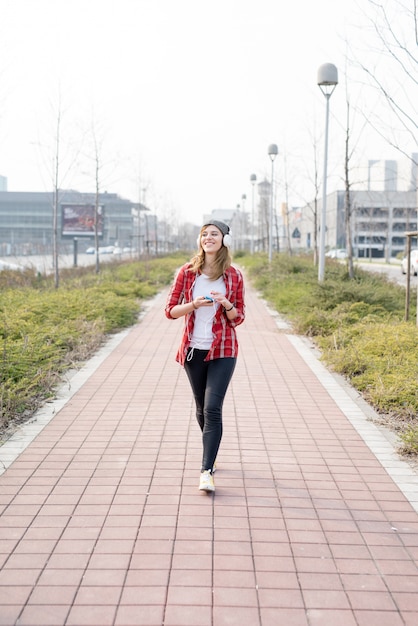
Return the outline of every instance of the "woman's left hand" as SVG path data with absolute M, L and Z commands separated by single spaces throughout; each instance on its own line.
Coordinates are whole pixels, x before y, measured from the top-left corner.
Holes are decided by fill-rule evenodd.
M 225 295 L 220 292 L 215 291 L 211 291 L 210 294 L 214 299 L 219 304 L 226 309 L 227 309 L 231 308 L 232 304 L 226 299 Z

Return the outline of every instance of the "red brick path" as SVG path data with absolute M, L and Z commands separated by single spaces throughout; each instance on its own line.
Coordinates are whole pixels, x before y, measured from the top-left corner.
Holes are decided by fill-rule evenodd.
M 416 626 L 418 622 L 418 513 L 349 420 L 352 401 L 322 381 L 318 371 L 296 346 L 301 341 L 280 330 L 262 301 L 247 285 L 248 314 L 245 324 L 238 329 L 241 352 L 224 408 L 224 437 L 218 460 L 215 496 L 198 492 L 201 445 L 188 382 L 182 369 L 174 362 L 182 321 L 167 321 L 163 315 L 164 293 L 154 300 L 142 321 L 116 346 L 59 412 L 0 477 L 0 626 Z M 370 428 L 378 450 L 380 433 L 362 418 L 366 432 Z M 411 476 L 412 490 L 418 486 Z

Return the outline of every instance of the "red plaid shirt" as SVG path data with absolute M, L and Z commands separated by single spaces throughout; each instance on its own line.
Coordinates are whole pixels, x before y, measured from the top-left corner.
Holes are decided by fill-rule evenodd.
M 239 270 L 232 266 L 225 271 L 223 276 L 226 289 L 225 298 L 235 306 L 237 314 L 233 320 L 229 320 L 223 308 L 218 307 L 212 326 L 213 336 L 213 341 L 205 360 L 210 360 L 227 357 L 238 357 L 238 345 L 235 328 L 245 320 L 244 288 L 243 277 Z M 170 312 L 173 307 L 179 304 L 190 303 L 193 299 L 193 289 L 197 275 L 191 268 L 191 264 L 187 263 L 181 267 L 174 281 L 168 296 L 165 310 L 166 318 L 172 319 Z M 191 339 L 195 320 L 194 310 L 185 316 L 184 330 L 180 347 L 176 356 L 176 360 L 183 366 Z

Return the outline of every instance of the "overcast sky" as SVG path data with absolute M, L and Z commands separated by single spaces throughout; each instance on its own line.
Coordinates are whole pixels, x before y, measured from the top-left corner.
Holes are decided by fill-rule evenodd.
M 312 197 L 311 181 L 314 144 L 318 144 L 322 160 L 325 100 L 315 82 L 319 65 L 329 62 L 338 66 L 340 82 L 331 99 L 329 169 L 328 191 L 342 188 L 346 86 L 347 45 L 361 55 L 373 54 L 373 28 L 364 15 L 370 1 L 322 0 L 212 0 L 208 3 L 198 0 L 0 0 L 0 174 L 8 178 L 8 191 L 43 191 L 52 189 L 54 144 L 59 113 L 61 117 L 60 187 L 95 191 L 93 133 L 99 146 L 101 188 L 136 201 L 144 188 L 142 199 L 162 217 L 173 216 L 199 224 L 203 214 L 219 208 L 233 209 L 247 194 L 247 208 L 251 197 L 250 175 L 254 172 L 259 180 L 270 175 L 271 167 L 267 152 L 268 144 L 277 143 L 279 150 L 276 168 L 278 200 L 298 204 Z M 362 128 L 363 122 L 358 115 L 355 127 L 357 158 L 398 158 L 398 154 L 369 130 Z M 380 101 L 375 92 L 367 91 L 357 75 L 351 89 L 356 107 L 363 97 L 371 108 Z

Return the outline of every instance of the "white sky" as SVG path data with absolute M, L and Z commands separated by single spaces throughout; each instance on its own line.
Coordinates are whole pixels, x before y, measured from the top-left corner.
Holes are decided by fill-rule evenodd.
M 99 145 L 101 189 L 138 201 L 140 188 L 148 189 L 142 200 L 162 217 L 174 217 L 200 224 L 203 214 L 219 208 L 234 208 L 246 193 L 248 209 L 251 196 L 250 174 L 256 173 L 258 180 L 270 176 L 271 166 L 267 153 L 268 144 L 277 143 L 280 152 L 275 165 L 278 203 L 286 199 L 285 180 L 290 204 L 299 204 L 313 197 L 312 179 L 314 143 L 318 142 L 320 179 L 322 170 L 325 100 L 316 84 L 317 68 L 324 63 L 334 63 L 339 69 L 340 82 L 331 99 L 328 192 L 342 187 L 346 89 L 345 84 L 347 43 L 372 63 L 378 62 L 373 56 L 373 31 L 362 13 L 369 0 L 289 0 L 94 0 L 0 0 L 0 174 L 7 177 L 9 191 L 48 191 L 52 189 L 55 128 L 61 111 L 60 187 L 94 192 L 95 183 L 92 127 Z M 399 158 L 398 154 L 363 125 L 357 113 L 353 133 L 359 159 Z M 350 89 L 354 108 L 362 101 L 372 110 L 380 100 L 376 93 L 360 84 L 358 74 Z M 415 147 L 404 144 L 407 151 Z

